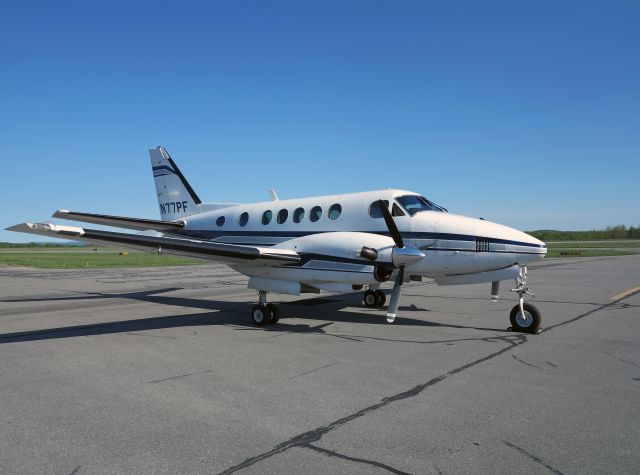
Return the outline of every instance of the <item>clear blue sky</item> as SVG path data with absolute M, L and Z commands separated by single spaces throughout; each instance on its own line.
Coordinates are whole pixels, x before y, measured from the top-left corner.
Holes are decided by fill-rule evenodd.
M 166 147 L 204 201 L 254 201 L 267 199 L 266 189 L 274 187 L 283 198 L 394 187 L 417 191 L 457 213 L 482 217 L 522 229 L 587 229 L 617 224 L 640 225 L 640 1 L 435 2 L 321 1 L 148 2 L 3 2 L 0 11 L 0 143 L 2 170 L 0 177 L 1 228 L 24 221 L 45 220 L 58 208 L 150 218 L 159 218 L 147 149 L 160 144 Z M 0 241 L 28 241 L 33 237 L 0 231 Z

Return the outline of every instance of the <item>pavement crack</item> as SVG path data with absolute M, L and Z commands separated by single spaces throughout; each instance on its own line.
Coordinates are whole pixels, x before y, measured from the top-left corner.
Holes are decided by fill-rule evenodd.
M 554 366 L 552 367 L 557 368 L 556 364 L 555 366 L 551 361 L 545 361 L 545 363 L 546 363 L 550 366 Z
M 307 371 L 291 377 L 288 379 L 294 379 L 311 373 L 330 367 L 334 366 L 340 363 L 337 362 L 336 363 L 332 363 Z
M 163 335 L 157 335 L 145 334 L 129 332 L 128 331 L 127 335 L 137 336 L 148 337 L 158 338 L 171 339 L 176 340 L 177 338 L 175 337 Z
M 507 336 L 495 338 L 509 344 L 504 348 L 451 370 L 424 383 L 417 385 L 406 391 L 384 398 L 380 402 L 366 407 L 356 412 L 336 420 L 328 424 L 297 435 L 275 446 L 271 449 L 256 456 L 248 458 L 242 462 L 221 472 L 220 475 L 231 474 L 260 462 L 294 447 L 305 446 L 318 441 L 326 434 L 350 422 L 396 402 L 417 396 L 428 388 L 437 384 L 454 375 L 499 356 L 527 342 L 527 335 L 523 335 Z
M 79 465 L 68 475 L 75 475 L 80 472 L 79 471 L 81 468 L 81 466 Z
M 188 373 L 176 376 L 166 378 L 150 381 L 143 382 L 142 384 L 149 384 L 168 381 L 183 378 L 188 376 L 192 376 L 205 373 L 210 373 L 213 371 L 209 370 L 204 370 L 195 372 L 191 373 Z
M 372 460 L 353 457 L 330 450 L 311 444 L 306 444 L 301 446 L 327 455 L 331 457 L 335 457 L 354 462 L 361 463 L 378 467 L 388 471 L 391 473 L 403 475 L 408 475 L 408 472 L 401 471 L 385 464 Z
M 619 304 L 623 300 L 631 296 L 632 295 L 627 295 L 617 299 L 605 304 L 601 304 L 600 306 L 590 310 L 577 316 L 570 319 L 545 328 L 543 332 L 548 332 L 556 328 L 573 323 L 584 318 L 600 311 L 607 308 L 613 307 Z
M 557 475 L 563 475 L 563 473 L 552 466 L 547 462 L 540 458 L 532 454 L 526 450 L 512 443 L 503 440 L 502 442 L 507 446 L 513 448 L 519 452 L 526 456 L 530 459 L 541 465 L 553 473 Z
M 528 366 L 540 369 L 543 369 L 538 366 L 530 363 L 529 363 L 519 358 L 515 355 L 511 354 L 512 358 L 519 362 Z
M 626 360 L 618 357 L 609 352 L 604 352 L 608 355 L 617 360 L 633 366 L 637 368 L 640 368 L 640 365 L 637 364 L 631 361 Z

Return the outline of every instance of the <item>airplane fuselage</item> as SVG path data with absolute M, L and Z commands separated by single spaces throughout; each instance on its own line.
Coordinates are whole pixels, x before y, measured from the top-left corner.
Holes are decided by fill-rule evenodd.
M 394 211 L 394 219 L 403 237 L 407 243 L 423 251 L 428 257 L 407 268 L 410 274 L 442 278 L 475 273 L 492 272 L 516 265 L 522 266 L 545 257 L 546 247 L 544 243 L 523 232 L 481 219 L 461 216 L 438 210 L 417 210 L 401 205 L 409 197 L 419 197 L 418 193 L 394 189 L 367 192 L 271 201 L 250 204 L 233 205 L 181 218 L 185 225 L 179 233 L 190 237 L 227 243 L 277 247 L 281 243 L 296 239 L 305 244 L 307 253 L 313 245 L 303 237 L 324 233 L 366 233 L 385 236 L 389 234 L 382 216 L 371 211 L 377 200 L 387 200 Z M 355 271 L 362 262 L 354 253 L 353 259 L 346 258 L 340 270 L 351 264 Z M 347 234 L 338 237 L 342 244 L 351 237 Z M 354 250 L 362 242 L 355 239 Z M 491 281 L 496 276 L 488 276 L 484 281 Z M 369 276 L 371 269 L 361 270 Z M 322 248 L 313 253 L 322 255 Z M 240 272 L 247 273 L 247 269 L 240 268 Z M 248 275 L 257 275 L 250 269 Z

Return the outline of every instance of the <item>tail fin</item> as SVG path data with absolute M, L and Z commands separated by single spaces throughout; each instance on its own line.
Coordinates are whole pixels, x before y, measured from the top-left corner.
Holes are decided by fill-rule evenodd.
M 170 221 L 194 214 L 199 212 L 200 199 L 172 159 L 164 148 L 160 146 L 149 150 L 154 179 L 160 211 L 161 219 L 165 221 Z

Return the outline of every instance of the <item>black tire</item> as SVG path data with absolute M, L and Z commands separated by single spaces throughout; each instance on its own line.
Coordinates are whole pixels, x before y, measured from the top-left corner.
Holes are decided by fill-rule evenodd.
M 513 330 L 516 331 L 528 333 L 535 333 L 539 330 L 541 322 L 541 316 L 539 310 L 534 305 L 524 302 L 523 307 L 525 314 L 525 318 L 522 318 L 519 304 L 513 307 L 510 313 L 510 320 Z
M 279 316 L 277 311 L 277 307 L 275 304 L 269 303 L 268 303 L 266 307 L 267 308 L 267 312 L 269 316 L 269 324 L 274 324 L 278 322 L 279 320 Z
M 375 293 L 375 292 L 371 290 L 368 290 L 364 292 L 363 301 L 364 306 L 369 308 L 373 308 L 377 306 L 378 298 Z
M 375 294 L 377 298 L 377 307 L 382 307 L 385 305 L 386 301 L 386 295 L 381 290 L 377 290 L 376 289 Z
M 253 324 L 257 326 L 262 326 L 266 325 L 269 321 L 269 312 L 266 306 L 258 304 L 253 306 L 251 313 L 251 319 Z

